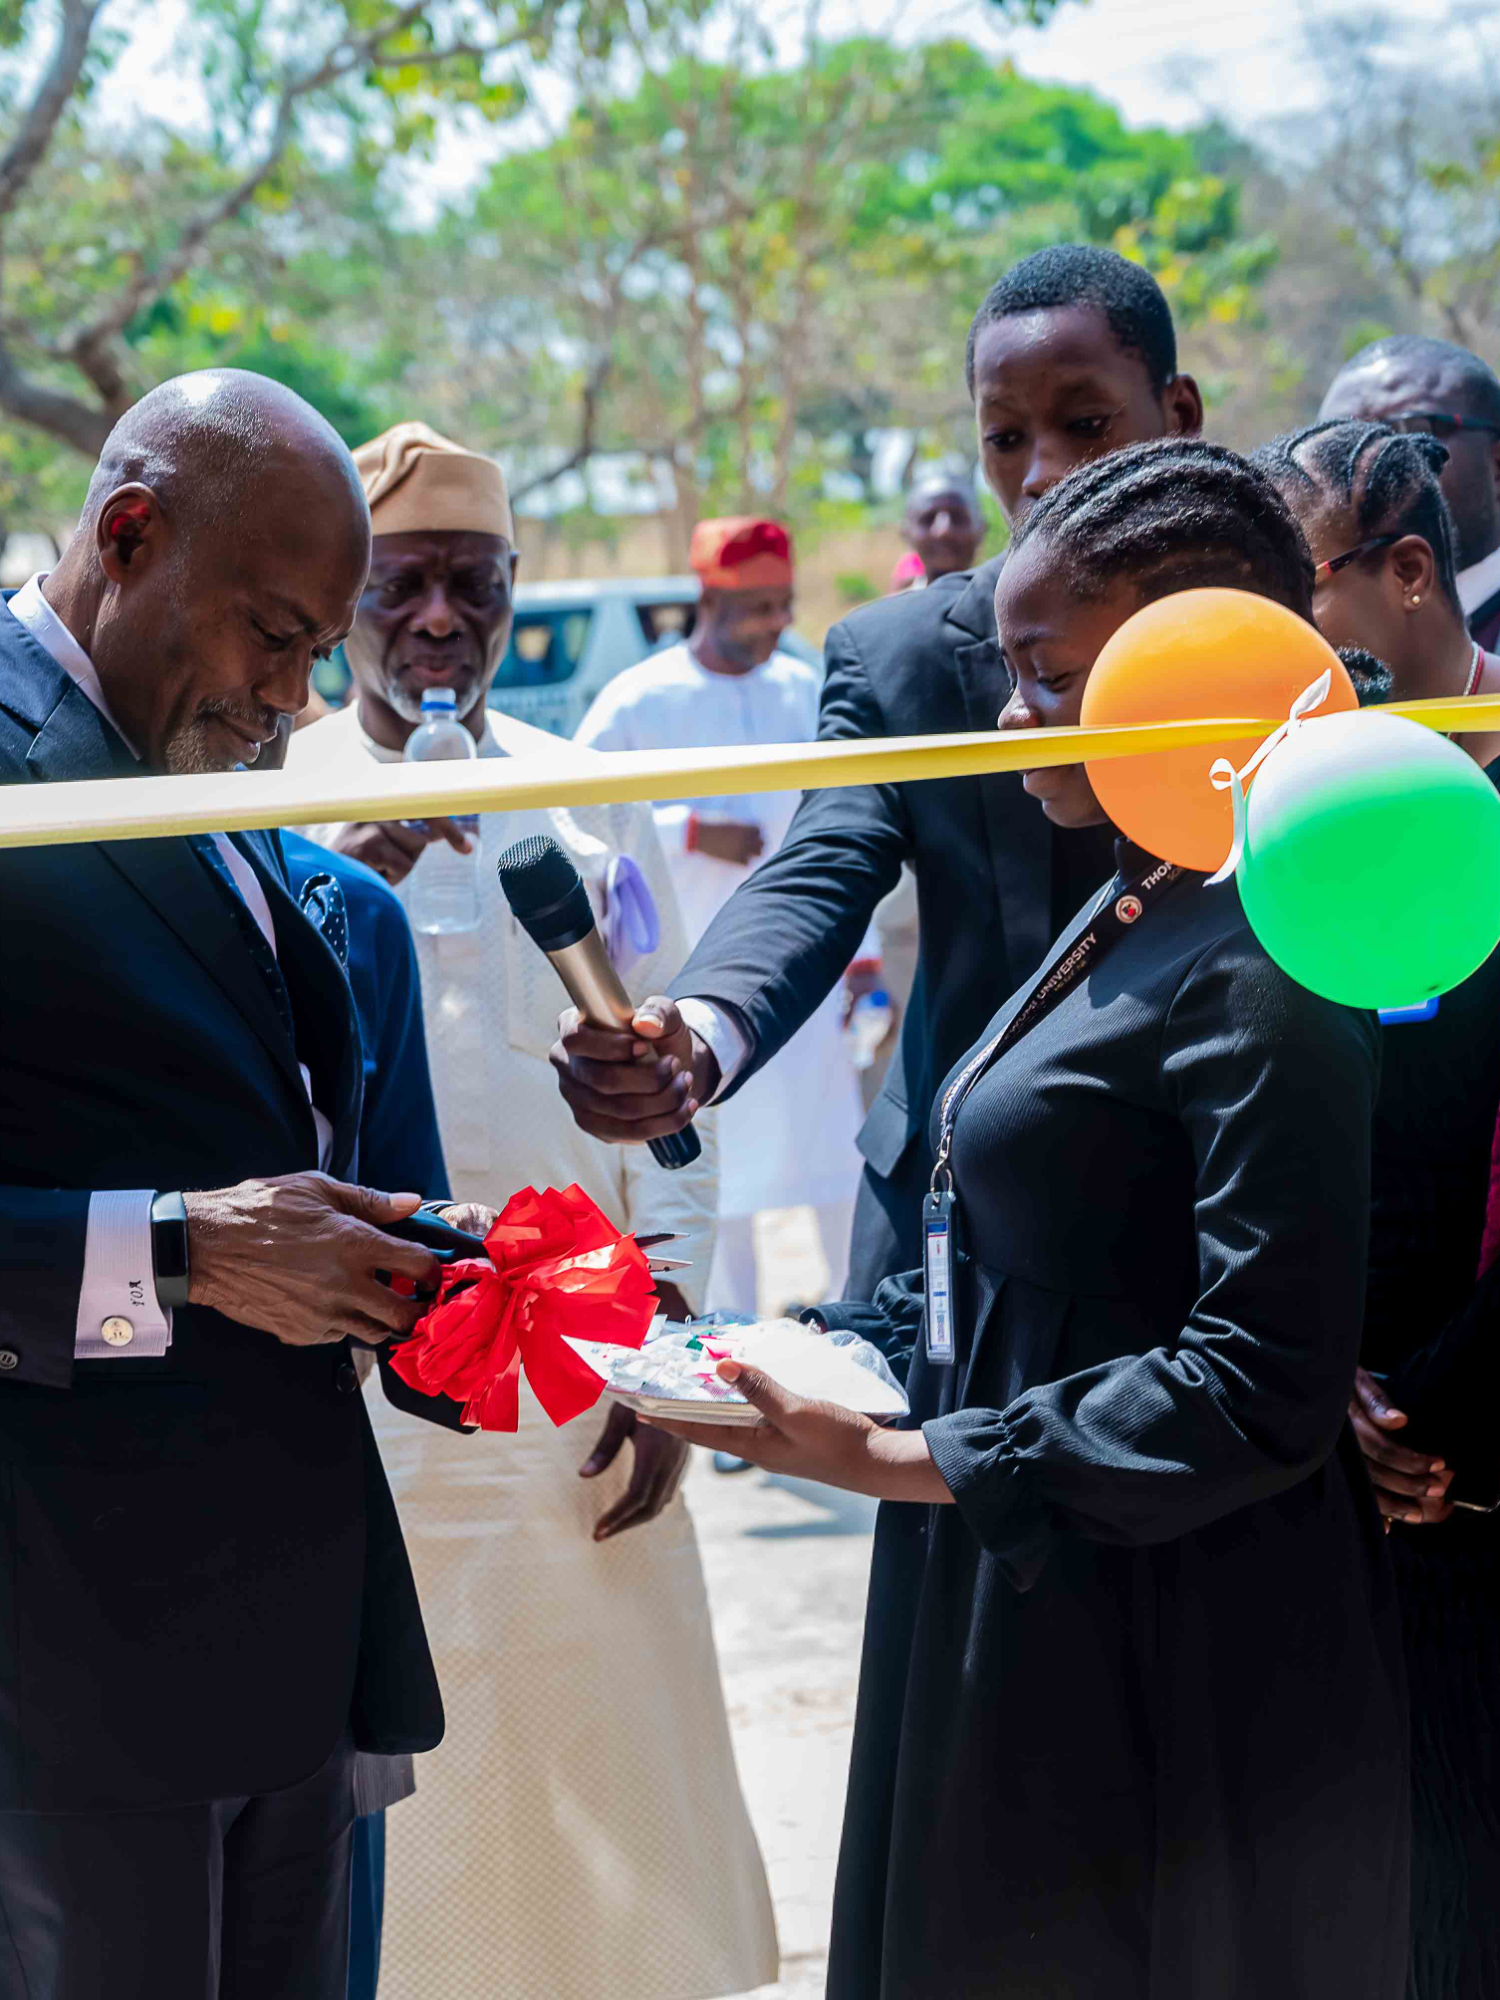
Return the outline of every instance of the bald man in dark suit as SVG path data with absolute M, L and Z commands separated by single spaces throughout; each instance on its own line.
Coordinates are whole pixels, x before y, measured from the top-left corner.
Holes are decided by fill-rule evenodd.
M 1449 458 L 1440 479 L 1455 525 L 1459 596 L 1472 636 L 1487 653 L 1500 649 L 1500 379 L 1478 356 L 1456 344 L 1420 336 L 1394 336 L 1373 343 L 1356 354 L 1337 375 L 1324 398 L 1320 416 L 1325 419 L 1361 418 L 1432 432 L 1448 448 Z

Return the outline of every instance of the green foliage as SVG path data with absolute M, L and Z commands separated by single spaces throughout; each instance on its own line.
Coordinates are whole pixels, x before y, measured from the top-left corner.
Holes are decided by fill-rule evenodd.
M 0 394 L 11 413 L 47 423 L 57 437 L 89 455 L 134 394 L 196 353 L 259 355 L 313 385 L 340 425 L 363 429 L 368 414 L 350 367 L 320 347 L 305 309 L 315 254 L 331 265 L 327 293 L 338 294 L 337 263 L 362 267 L 367 277 L 400 202 L 392 169 L 458 133 L 478 138 L 527 102 L 517 63 L 546 55 L 555 34 L 602 60 L 625 34 L 650 33 L 694 0 L 306 0 L 188 0 L 185 21 L 174 16 L 177 61 L 198 86 L 134 107 L 128 124 L 105 130 L 90 117 L 91 92 L 124 47 L 124 35 L 70 1 L 56 9 L 0 0 L 0 161 L 11 139 L 27 131 L 27 108 L 52 64 L 64 64 L 61 108 L 0 189 Z M 291 291 L 290 334 L 272 321 Z
M 224 289 L 205 290 L 185 284 L 155 303 L 125 334 L 144 374 L 152 378 L 196 368 L 231 367 L 251 370 L 282 382 L 318 409 L 351 447 L 367 440 L 385 426 L 384 405 L 357 373 L 346 350 L 320 344 L 308 323 L 284 309 L 268 309 L 258 301 L 237 298 Z
M 80 507 L 87 485 L 90 467 L 78 456 L 61 452 L 41 431 L 0 421 L 0 550 L 11 528 L 50 534 L 56 542 L 61 539 Z
M 37 383 L 72 397 L 77 421 L 56 431 L 84 452 L 131 396 L 168 373 L 215 364 L 259 368 L 304 393 L 352 443 L 411 413 L 506 455 L 521 488 L 609 451 L 675 482 L 684 515 L 699 507 L 776 506 L 812 535 L 864 517 L 878 432 L 906 427 L 931 454 L 973 448 L 959 359 L 971 310 L 1000 269 L 1033 247 L 1068 237 L 1111 243 L 1154 269 L 1186 323 L 1251 325 L 1275 248 L 1241 225 L 1237 160 L 1177 133 L 1132 129 L 1094 93 L 1032 82 L 956 38 L 902 48 L 873 34 L 809 46 L 796 65 L 769 67 L 764 29 L 744 1 L 584 0 L 189 0 L 180 58 L 199 79 L 208 118 L 175 125 L 149 105 L 125 135 L 94 129 L 87 94 L 117 49 L 98 28 L 71 103 L 15 210 L 0 217 L 0 345 Z M 478 141 L 525 102 L 512 51 L 565 66 L 575 108 L 549 140 L 504 152 L 465 200 L 420 230 L 402 223 L 402 167 L 460 131 Z M 5 40 L 26 55 L 50 29 L 19 0 L 0 0 L 0 92 L 10 76 Z M 555 520 L 566 539 L 598 533 L 593 501 Z M 1042 19 L 1058 0 L 992 0 L 1007 19 Z
M 1343 358 L 1348 359 L 1367 346 L 1392 335 L 1397 329 L 1387 321 L 1366 319 L 1354 323 L 1342 335 Z
M 943 450 L 972 442 L 959 362 L 969 316 L 990 282 L 1015 257 L 1060 237 L 1112 243 L 1155 270 L 1183 320 L 1248 321 L 1275 245 L 1241 231 L 1235 179 L 1206 171 L 1187 136 L 1132 128 L 1093 93 L 1031 82 L 958 40 L 902 48 L 870 35 L 811 48 L 795 69 L 705 59 L 690 48 L 644 73 L 629 95 L 587 95 L 552 142 L 509 154 L 491 169 L 465 213 L 449 217 L 410 265 L 437 354 L 464 353 L 468 367 L 417 362 L 409 386 L 468 436 L 539 462 L 575 462 L 601 450 L 636 453 L 668 465 L 689 507 L 777 506 L 810 523 L 832 470 L 869 484 L 871 432 L 882 426 L 912 426 Z

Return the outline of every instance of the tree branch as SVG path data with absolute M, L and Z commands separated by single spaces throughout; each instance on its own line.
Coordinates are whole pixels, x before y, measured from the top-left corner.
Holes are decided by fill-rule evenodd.
M 449 46 L 427 50 L 403 52 L 399 58 L 401 68 L 435 67 L 447 62 L 468 58 L 482 60 L 496 51 L 482 45 L 470 43 L 456 43 Z
M 166 292 L 191 269 L 208 239 L 235 218 L 251 201 L 283 158 L 294 136 L 297 112 L 304 99 L 382 61 L 382 46 L 414 24 L 427 10 L 428 0 L 409 0 L 364 34 L 339 42 L 316 68 L 285 80 L 278 96 L 271 134 L 260 156 L 224 194 L 185 226 L 171 255 L 153 268 L 141 261 L 133 278 L 102 311 L 68 332 L 56 345 L 58 354 L 80 368 L 107 401 L 114 402 L 124 390 L 123 378 L 108 349 L 132 319 Z M 392 58 L 401 62 L 432 63 L 453 55 L 498 53 L 501 46 L 483 52 L 466 43 L 437 54 L 418 53 Z M 524 39 L 518 28 L 512 42 Z
M 12 210 L 45 153 L 82 72 L 93 25 L 104 0 L 62 0 L 61 30 L 53 56 L 40 77 L 11 144 L 0 157 L 0 219 Z
M 114 420 L 109 410 L 95 410 L 79 400 L 31 379 L 17 368 L 8 350 L 0 343 L 0 406 L 13 418 L 35 426 L 60 439 L 91 459 L 97 458 Z
M 614 366 L 613 343 L 609 340 L 585 381 L 581 402 L 579 441 L 574 450 L 559 464 L 511 489 L 509 496 L 513 506 L 520 499 L 574 470 L 580 469 L 595 453 L 599 407 L 603 391 Z

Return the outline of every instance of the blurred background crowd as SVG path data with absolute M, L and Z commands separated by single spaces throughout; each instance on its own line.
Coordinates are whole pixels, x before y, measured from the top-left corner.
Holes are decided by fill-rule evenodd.
M 145 386 L 194 366 L 237 364 L 295 386 L 355 445 L 411 413 L 503 460 L 523 527 L 522 616 L 492 699 L 560 731 L 583 714 L 549 699 L 561 683 L 606 672 L 681 624 L 689 532 L 703 515 L 760 511 L 790 523 L 800 549 L 797 635 L 811 648 L 841 611 L 889 587 L 907 488 L 930 466 L 973 461 L 972 414 L 950 360 L 992 275 L 1044 242 L 1095 240 L 1145 261 L 1162 283 L 1205 389 L 1212 435 L 1245 446 L 1314 416 L 1322 388 L 1348 354 L 1384 332 L 1432 331 L 1493 359 L 1500 346 L 1500 36 L 1491 10 L 1459 0 L 1419 0 L 1393 13 L 1326 0 L 1201 8 L 1186 0 L 898 0 L 889 7 L 689 0 L 156 0 L 121 14 L 90 0 L 7 0 L 0 8 L 0 99 L 47 75 L 37 118 L 0 138 L 0 575 L 20 582 L 66 534 L 109 424 Z

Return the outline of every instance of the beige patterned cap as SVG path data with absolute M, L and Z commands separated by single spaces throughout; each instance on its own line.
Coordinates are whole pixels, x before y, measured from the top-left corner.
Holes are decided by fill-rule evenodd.
M 418 421 L 400 423 L 356 450 L 354 456 L 371 512 L 373 532 L 376 536 L 416 531 L 463 531 L 499 535 L 514 546 L 514 527 L 504 473 L 494 460 L 460 446 Z

